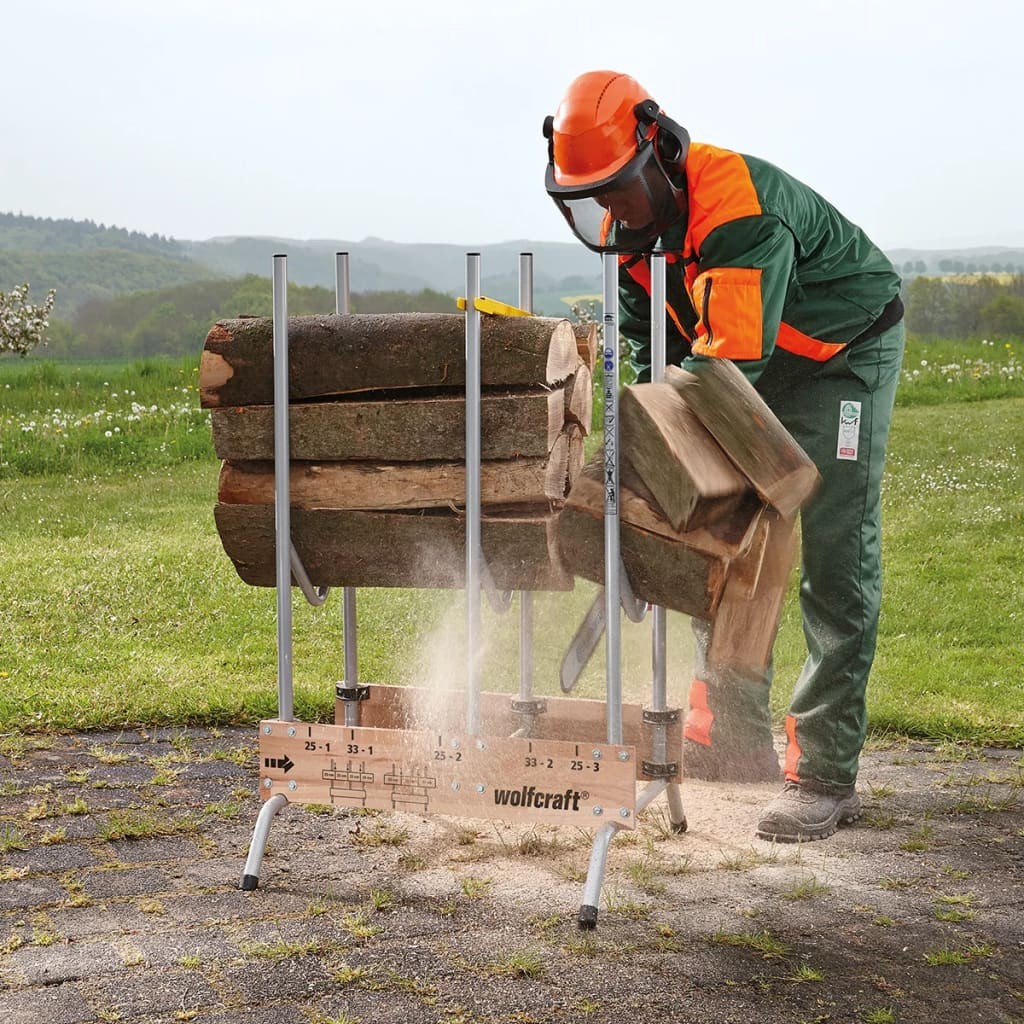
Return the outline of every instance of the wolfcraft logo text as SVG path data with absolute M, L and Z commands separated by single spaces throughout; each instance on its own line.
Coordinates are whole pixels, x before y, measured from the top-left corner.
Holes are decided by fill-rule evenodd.
M 542 809 L 578 811 L 581 799 L 587 799 L 590 795 L 573 789 L 568 789 L 563 792 L 551 792 L 538 790 L 533 786 L 524 786 L 520 789 L 515 790 L 495 788 L 494 793 L 495 804 L 503 806 L 522 807 Z

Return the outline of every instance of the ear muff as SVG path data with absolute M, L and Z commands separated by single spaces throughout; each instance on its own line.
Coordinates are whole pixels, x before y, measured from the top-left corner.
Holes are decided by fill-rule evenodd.
M 682 146 L 679 139 L 663 128 L 659 128 L 656 137 L 656 143 L 660 159 L 665 163 L 674 164 L 678 162 L 682 155 Z
M 646 126 L 655 125 L 657 129 L 654 139 L 658 157 L 663 166 L 669 165 L 668 174 L 675 170 L 675 166 L 683 162 L 688 152 L 690 137 L 686 129 L 662 113 L 654 100 L 645 100 L 635 106 L 634 113 L 638 121 L 638 129 L 642 130 Z

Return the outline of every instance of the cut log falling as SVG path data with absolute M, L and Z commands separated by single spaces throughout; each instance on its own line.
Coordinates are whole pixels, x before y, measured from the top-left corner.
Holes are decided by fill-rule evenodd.
M 664 379 L 681 393 L 685 401 L 762 498 L 786 517 L 794 515 L 813 493 L 819 480 L 816 467 L 734 363 L 728 359 L 713 358 L 694 362 L 691 373 L 676 367 L 667 367 Z
M 690 529 L 727 514 L 738 505 L 750 485 L 717 444 L 677 390 L 668 383 L 644 383 L 625 388 L 620 397 L 621 447 L 632 468 L 674 529 Z
M 465 385 L 465 318 L 462 314 L 343 314 L 345 315 L 289 317 L 289 397 L 298 400 L 369 391 L 421 388 L 458 387 Z M 558 385 L 571 376 L 582 359 L 577 333 L 569 321 L 553 317 L 481 317 L 481 386 L 515 386 Z M 204 407 L 244 406 L 273 403 L 273 318 L 220 320 L 207 335 L 200 367 L 200 401 Z
M 744 554 L 757 537 L 756 521 L 760 507 L 756 502 L 744 507 L 744 515 L 735 514 L 724 520 L 717 534 L 705 527 L 690 531 L 677 531 L 659 511 L 627 488 L 619 486 L 619 500 L 621 557 L 633 592 L 641 600 L 702 618 L 713 618 L 724 590 L 730 564 Z M 576 481 L 559 518 L 559 551 L 568 570 L 598 583 L 604 583 L 604 493 L 601 458 L 589 461 Z
M 744 673 L 764 673 L 770 663 L 795 553 L 794 519 L 781 517 L 769 510 L 761 529 L 762 540 L 730 573 L 716 613 L 707 657 L 710 665 Z
M 313 586 L 460 588 L 466 585 L 465 519 L 447 512 L 380 512 L 322 509 L 293 511 L 291 518 L 292 541 Z M 484 515 L 481 521 L 481 548 L 496 587 L 502 590 L 572 590 L 573 580 L 562 567 L 556 550 L 556 515 L 545 510 L 522 510 Z M 242 580 L 248 584 L 267 587 L 276 585 L 274 505 L 233 505 L 220 503 L 215 508 L 216 524 L 225 550 Z

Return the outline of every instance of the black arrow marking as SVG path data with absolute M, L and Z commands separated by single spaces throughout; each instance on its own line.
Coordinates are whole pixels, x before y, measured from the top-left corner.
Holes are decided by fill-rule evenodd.
M 282 758 L 265 758 L 264 763 L 266 768 L 280 768 L 286 773 L 294 767 L 294 763 L 287 754 Z

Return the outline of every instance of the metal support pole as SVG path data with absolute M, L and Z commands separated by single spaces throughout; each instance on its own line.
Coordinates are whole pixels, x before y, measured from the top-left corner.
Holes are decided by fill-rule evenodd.
M 664 607 L 654 606 L 652 617 L 652 747 L 652 763 L 665 767 L 670 760 L 667 748 L 667 613 Z M 658 253 L 651 256 L 651 381 L 663 381 L 666 361 L 666 262 L 664 254 Z M 666 787 L 670 825 L 675 832 L 680 833 L 686 831 L 687 823 L 678 783 L 670 782 Z
M 650 261 L 652 286 L 651 297 L 651 381 L 663 381 L 666 359 L 666 262 L 663 254 L 653 254 Z M 655 605 L 652 616 L 652 710 L 659 712 L 666 710 L 667 690 L 667 670 L 666 659 L 667 637 L 666 608 Z M 653 728 L 652 760 L 658 763 L 664 763 L 667 757 L 666 744 L 666 723 L 657 723 Z
M 294 718 L 292 656 L 291 555 L 289 478 L 290 462 L 289 429 L 287 286 L 287 256 L 273 255 L 273 352 L 274 374 L 274 454 L 275 476 L 275 554 L 277 610 L 278 697 L 278 718 L 289 721 Z
M 533 593 L 529 591 L 520 591 L 519 703 L 522 708 L 533 706 L 534 713 L 538 710 L 533 691 L 534 680 L 533 649 Z M 518 276 L 518 304 L 520 309 L 533 313 L 533 254 L 524 252 L 519 255 Z M 532 726 L 533 714 L 529 712 L 523 727 Z
M 622 721 L 620 574 L 618 423 L 619 354 L 618 324 L 618 260 L 615 254 L 607 253 L 602 256 L 603 284 L 603 351 L 604 445 L 604 510 L 605 542 L 604 546 L 606 625 L 606 693 L 607 741 L 611 744 L 622 744 Z
M 358 691 L 358 650 L 356 589 L 352 587 L 343 587 L 343 642 L 344 672 L 342 690 Z M 348 314 L 350 310 L 350 274 L 349 253 L 340 251 L 335 258 L 336 314 Z M 360 707 L 357 699 L 344 700 L 344 725 L 357 726 L 360 720 Z
M 466 495 L 466 535 L 467 674 L 466 697 L 466 730 L 471 735 L 476 735 L 480 728 L 481 579 L 482 550 L 481 546 L 480 431 L 480 392 L 481 388 L 480 353 L 481 315 L 475 304 L 480 294 L 480 253 L 466 253 L 466 272 L 465 349 L 466 367 L 466 434 L 465 457 Z

